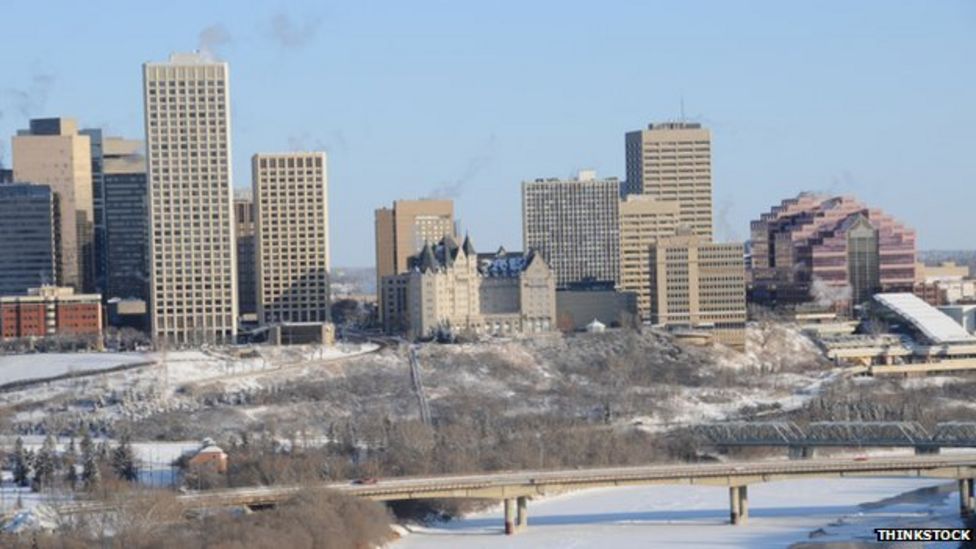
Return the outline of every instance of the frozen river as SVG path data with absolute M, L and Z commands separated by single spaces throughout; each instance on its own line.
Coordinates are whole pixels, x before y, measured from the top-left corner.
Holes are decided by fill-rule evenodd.
M 874 541 L 873 528 L 885 526 L 961 526 L 954 483 L 936 479 L 861 479 L 795 480 L 749 486 L 750 514 L 748 526 L 728 525 L 728 488 L 699 486 L 660 486 L 599 489 L 570 493 L 528 503 L 529 528 L 513 536 L 502 536 L 502 507 L 469 516 L 461 520 L 425 527 L 411 527 L 412 532 L 393 545 L 394 549 L 449 548 L 642 548 L 651 547 L 782 548 L 803 542 Z

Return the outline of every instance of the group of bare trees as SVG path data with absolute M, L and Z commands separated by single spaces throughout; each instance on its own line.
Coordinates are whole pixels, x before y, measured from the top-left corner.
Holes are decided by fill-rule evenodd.
M 324 490 L 308 489 L 271 509 L 257 513 L 221 512 L 197 518 L 189 516 L 174 493 L 160 490 L 148 490 L 122 485 L 99 498 L 112 512 L 61 513 L 56 516 L 57 530 L 53 532 L 35 532 L 23 535 L 0 533 L 0 547 L 15 549 L 78 549 L 94 547 L 128 549 L 184 549 L 266 547 L 297 549 L 343 549 L 355 547 L 377 547 L 392 539 L 391 516 L 381 504 Z
M 209 488 L 298 483 L 372 477 L 461 473 L 514 469 L 541 469 L 638 464 L 664 460 L 694 458 L 694 453 L 680 441 L 648 434 L 635 429 L 610 426 L 598 421 L 543 414 L 508 416 L 499 407 L 478 404 L 458 409 L 429 426 L 415 419 L 400 420 L 374 415 L 336 421 L 327 428 L 330 434 L 326 443 L 308 445 L 295 438 L 286 443 L 272 432 L 242 435 L 224 441 L 222 445 L 229 455 L 227 475 L 200 474 L 188 476 L 188 484 L 195 488 Z

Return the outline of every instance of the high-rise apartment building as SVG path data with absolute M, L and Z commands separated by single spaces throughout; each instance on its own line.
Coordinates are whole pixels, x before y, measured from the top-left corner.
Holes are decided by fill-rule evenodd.
M 650 319 L 651 275 L 650 249 L 657 239 L 674 235 L 679 225 L 680 210 L 677 201 L 662 201 L 646 195 L 628 195 L 619 205 L 620 233 L 620 290 L 635 293 L 637 300 L 637 311 L 643 319 Z
M 155 339 L 177 345 L 235 340 L 237 331 L 237 287 L 231 170 L 229 76 L 227 64 L 200 53 L 172 55 L 168 61 L 147 63 L 143 65 L 147 163 L 148 167 L 150 230 L 150 279 L 151 326 Z
M 295 322 L 326 322 L 330 320 L 328 200 L 326 155 L 323 151 L 274 154 L 257 154 L 252 157 L 253 191 L 256 223 L 258 319 L 264 324 Z
M 661 200 L 673 200 L 679 203 L 681 224 L 691 229 L 693 233 L 711 241 L 713 233 L 711 153 L 711 141 L 710 132 L 697 123 L 670 122 L 657 124 L 649 124 L 647 129 L 627 133 L 625 137 L 626 149 L 626 173 L 625 194 L 647 194 Z
M 745 324 L 747 317 L 745 289 L 745 267 L 743 261 L 744 246 L 739 243 L 708 243 L 701 237 L 683 230 L 674 236 L 660 238 L 651 247 L 651 320 L 653 324 L 674 328 L 685 328 L 710 331 L 718 342 L 741 349 L 745 344 Z
M 60 264 L 58 260 L 59 246 L 58 197 L 48 185 L 15 184 L 0 184 L 0 295 L 25 295 L 29 289 L 47 284 L 56 284 L 59 279 Z
M 91 151 L 89 136 L 79 134 L 76 122 L 69 118 L 48 118 L 44 119 L 31 119 L 28 130 L 20 130 L 13 140 L 13 180 L 47 185 L 59 196 L 61 285 L 84 291 L 93 291 L 95 283 L 94 228 Z
M 149 217 L 147 201 L 147 185 L 146 162 L 141 141 L 110 137 L 101 140 L 101 180 L 103 211 L 103 254 L 105 267 L 103 296 L 107 298 L 135 299 L 144 302 L 148 301 L 149 287 Z
M 257 321 L 257 277 L 254 203 L 251 189 L 235 191 L 234 205 L 235 233 L 237 252 L 238 300 L 239 313 L 243 321 L 253 322 Z
M 533 250 L 540 254 L 556 275 L 558 287 L 564 288 L 573 283 L 593 281 L 619 283 L 620 252 L 619 224 L 620 182 L 615 178 L 597 179 L 594 171 L 581 171 L 576 179 L 540 179 L 522 182 L 523 238 L 524 248 Z

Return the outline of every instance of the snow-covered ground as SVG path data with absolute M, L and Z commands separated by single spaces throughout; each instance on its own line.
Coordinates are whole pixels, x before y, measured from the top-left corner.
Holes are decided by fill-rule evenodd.
M 393 549 L 434 548 L 583 548 L 706 547 L 783 548 L 804 541 L 874 541 L 873 529 L 885 526 L 962 526 L 958 514 L 958 495 L 944 480 L 899 478 L 883 479 L 795 480 L 749 486 L 750 516 L 747 526 L 728 525 L 728 490 L 723 487 L 697 486 L 659 486 L 599 489 L 570 493 L 528 502 L 529 527 L 515 536 L 502 536 L 503 515 L 500 507 L 459 520 L 428 527 L 410 527 L 411 533 L 393 545 Z
M 335 346 L 313 346 L 234 348 L 221 350 L 126 353 L 33 354 L 0 357 L 0 384 L 24 379 L 46 379 L 67 373 L 110 368 L 128 363 L 149 362 L 152 366 L 98 374 L 81 378 L 51 380 L 43 384 L 12 388 L 0 393 L 0 406 L 20 406 L 11 419 L 19 425 L 51 422 L 54 415 L 67 416 L 67 422 L 76 423 L 81 419 L 135 419 L 170 410 L 199 407 L 200 403 L 184 393 L 188 387 L 210 384 L 213 390 L 238 391 L 260 386 L 267 378 L 282 379 L 285 374 L 299 376 L 308 373 L 329 373 L 339 368 L 342 360 L 374 352 L 380 347 L 373 343 L 353 344 L 341 343 Z M 52 401 L 58 403 L 51 408 L 39 404 Z
M 88 353 L 37 353 L 0 356 L 0 385 L 19 381 L 52 378 L 67 374 L 102 370 L 109 369 L 128 364 L 151 361 L 144 353 L 130 353 L 90 352 Z

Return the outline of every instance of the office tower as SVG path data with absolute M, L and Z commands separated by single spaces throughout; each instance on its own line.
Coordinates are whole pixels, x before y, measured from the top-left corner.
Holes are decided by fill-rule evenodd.
M 104 177 L 103 164 L 104 160 L 103 149 L 103 134 L 101 129 L 81 129 L 78 134 L 88 136 L 90 144 L 91 172 L 92 176 L 93 232 L 93 272 L 95 289 L 105 295 L 108 269 L 107 260 L 107 243 L 105 234 L 104 183 Z
M 103 209 L 105 281 L 104 298 L 136 299 L 145 303 L 149 298 L 149 256 L 149 216 L 147 202 L 147 185 L 146 160 L 142 150 L 142 141 L 107 136 L 101 142 L 101 180 Z
M 821 305 L 842 308 L 862 303 L 878 292 L 911 292 L 915 279 L 915 231 L 879 209 L 870 207 L 851 196 L 831 196 L 812 193 L 802 193 L 796 197 L 785 200 L 751 223 L 751 236 L 753 247 L 750 272 L 754 300 L 773 304 L 817 301 Z
M 205 54 L 173 54 L 167 62 L 150 62 L 143 65 L 150 216 L 150 284 L 151 324 L 154 338 L 173 345 L 234 341 L 237 331 L 236 243 L 234 238 L 233 195 L 231 180 L 230 113 L 228 66 Z
M 100 347 L 102 331 L 101 296 L 97 294 L 76 294 L 73 289 L 54 286 L 41 286 L 28 289 L 27 294 L 10 296 L 0 294 L 0 340 L 32 337 L 72 336 L 87 336 L 93 339 L 93 347 Z
M 716 244 L 707 242 L 685 228 L 674 236 L 659 238 L 651 247 L 651 278 L 650 319 L 653 324 L 674 328 L 686 328 L 711 332 L 716 340 L 732 347 L 745 348 L 745 324 L 747 317 L 745 293 L 745 271 L 742 257 L 744 248 L 741 243 Z
M 258 319 L 263 324 L 305 322 L 325 323 L 330 320 L 328 199 L 326 155 L 323 151 L 274 154 L 257 154 L 252 157 L 253 193 L 255 207 L 257 254 Z
M 711 140 L 709 130 L 696 123 L 672 122 L 659 124 L 649 124 L 647 129 L 626 133 L 626 194 L 644 194 L 663 200 L 674 200 L 679 203 L 681 224 L 690 228 L 694 233 L 710 241 L 713 234 L 712 211 Z
M 386 309 L 383 313 L 384 327 L 389 333 L 405 333 L 410 339 L 440 335 L 542 333 L 555 329 L 555 277 L 540 255 L 531 251 L 525 254 L 501 249 L 496 253 L 478 254 L 468 236 L 460 246 L 452 236 L 446 236 L 436 243 L 426 242 L 419 253 L 408 260 L 409 268 L 402 273 L 383 277 L 381 284 L 382 301 Z
M 92 190 L 91 153 L 89 136 L 78 134 L 76 121 L 69 118 L 48 118 L 44 119 L 31 119 L 28 130 L 21 130 L 13 138 L 13 180 L 47 185 L 59 196 L 61 284 L 82 291 L 94 290 L 94 251 L 93 230 L 94 216 Z
M 374 211 L 375 218 L 376 284 L 380 320 L 384 323 L 383 316 L 386 309 L 383 303 L 384 296 L 381 287 L 383 277 L 403 273 L 407 268 L 408 259 L 420 251 L 424 244 L 439 242 L 445 235 L 457 239 L 453 211 L 453 200 L 443 200 L 423 199 L 419 200 L 396 200 L 391 208 L 381 208 Z
M 423 246 L 425 242 L 437 243 L 445 236 L 457 237 L 455 230 L 453 214 L 453 200 L 444 200 L 424 199 L 420 200 L 396 200 L 391 208 L 383 208 L 375 210 L 375 226 L 377 278 L 378 282 L 382 277 L 406 271 L 408 258 L 416 254 Z
M 250 190 L 236 190 L 234 200 L 235 234 L 237 250 L 238 302 L 239 314 L 242 320 L 253 322 L 257 320 L 257 289 L 255 223 L 253 198 Z
M 541 179 L 522 182 L 523 236 L 524 247 L 539 252 L 557 276 L 557 287 L 564 288 L 571 284 L 583 282 L 602 282 L 619 283 L 619 218 L 620 184 L 616 178 L 597 179 L 594 171 L 581 171 L 577 178 L 571 180 Z
M 46 185 L 16 184 L 0 184 L 0 295 L 13 295 L 26 294 L 28 289 L 47 284 L 56 284 L 60 280 L 59 241 L 58 196 Z
M 679 207 L 677 201 L 661 201 L 646 195 L 628 195 L 619 205 L 620 232 L 620 290 L 636 293 L 638 314 L 644 319 L 650 319 L 650 248 L 659 238 L 674 235 L 679 225 Z

